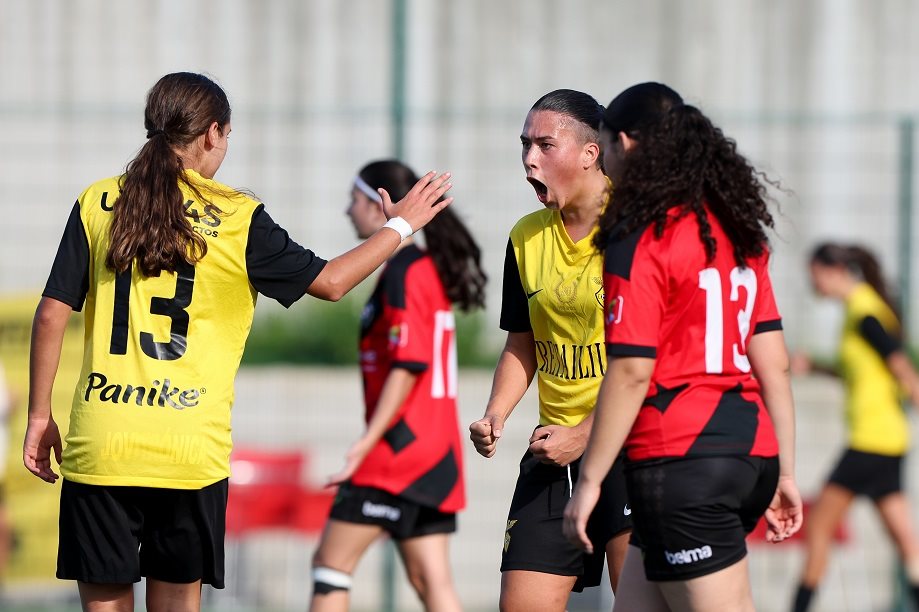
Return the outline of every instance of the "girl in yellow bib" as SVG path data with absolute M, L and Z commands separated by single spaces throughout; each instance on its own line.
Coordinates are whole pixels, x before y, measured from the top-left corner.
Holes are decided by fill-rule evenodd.
M 383 263 L 412 232 L 422 227 L 453 199 L 438 200 L 450 186 L 447 175 L 427 174 L 394 206 L 385 190 L 378 190 L 388 222 L 363 244 L 327 262 L 291 240 L 255 198 L 213 180 L 227 153 L 231 114 L 227 96 L 216 83 L 197 73 L 172 73 L 161 78 L 148 93 L 144 119 L 147 141 L 121 176 L 98 181 L 87 188 L 74 204 L 32 327 L 29 416 L 23 452 L 26 469 L 51 484 L 58 479 L 51 462 L 52 450 L 63 474 L 57 577 L 77 581 L 84 611 L 133 610 L 133 583 L 147 576 L 146 609 L 173 612 L 199 609 L 201 583 L 223 588 L 225 515 L 231 444 L 230 423 L 234 380 L 252 320 L 258 292 L 288 307 L 305 294 L 336 301 Z M 52 414 L 51 396 L 64 330 L 71 311 L 85 307 L 85 341 L 82 373 L 74 394 L 65 447 Z
M 909 443 L 908 436 L 909 426 L 901 402 L 904 390 L 915 407 L 919 405 L 919 377 L 902 345 L 902 332 L 898 316 L 886 289 L 878 262 L 872 254 L 861 247 L 827 243 L 817 246 L 809 262 L 814 289 L 818 294 L 844 303 L 845 315 L 839 351 L 838 373 L 844 382 L 846 394 L 845 412 L 848 434 L 848 445 L 820 494 L 806 521 L 807 559 L 794 601 L 794 612 L 802 612 L 807 609 L 826 567 L 833 533 L 856 495 L 865 495 L 873 501 L 904 562 L 914 601 L 919 605 L 919 545 L 910 516 L 909 505 L 902 489 L 901 468 Z M 794 360 L 796 372 L 801 373 L 811 369 L 807 358 L 799 357 Z

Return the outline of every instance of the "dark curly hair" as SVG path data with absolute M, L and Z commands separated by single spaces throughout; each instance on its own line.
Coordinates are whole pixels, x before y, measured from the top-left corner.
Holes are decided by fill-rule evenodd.
M 449 300 L 465 312 L 485 306 L 485 285 L 488 278 L 481 265 L 481 250 L 466 227 L 450 207 L 439 212 L 423 229 L 427 250 L 433 260 Z M 385 188 L 394 202 L 403 198 L 418 180 L 413 170 L 400 161 L 391 159 L 371 162 L 360 170 L 359 177 L 374 189 Z
M 769 199 L 767 185 L 779 186 L 753 167 L 737 150 L 735 141 L 725 136 L 698 108 L 684 103 L 679 94 L 661 83 L 643 83 L 626 89 L 609 104 L 603 116 L 600 129 L 610 130 L 615 139 L 621 131 L 638 142 L 624 157 L 621 175 L 614 178 L 613 198 L 600 219 L 600 228 L 593 242 L 602 251 L 611 238 L 623 236 L 653 223 L 656 236 L 660 238 L 667 223 L 669 209 L 683 207 L 678 215 L 696 214 L 700 236 L 709 262 L 715 257 L 716 244 L 711 232 L 708 210 L 715 215 L 731 242 L 738 265 L 744 265 L 749 258 L 760 255 L 770 247 L 765 227 L 774 228 L 774 222 L 767 206 Z

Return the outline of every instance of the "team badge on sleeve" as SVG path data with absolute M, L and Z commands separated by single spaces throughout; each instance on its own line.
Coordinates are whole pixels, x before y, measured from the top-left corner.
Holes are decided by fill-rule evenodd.
M 403 323 L 404 324 L 391 326 L 389 332 L 389 343 L 390 347 L 404 346 L 407 344 L 408 334 L 408 325 Z
M 624 298 L 620 295 L 610 301 L 607 311 L 606 324 L 608 325 L 617 324 L 621 321 L 623 308 Z

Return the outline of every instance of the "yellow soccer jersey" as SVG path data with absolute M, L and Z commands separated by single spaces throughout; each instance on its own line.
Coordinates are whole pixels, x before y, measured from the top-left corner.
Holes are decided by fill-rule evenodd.
M 234 396 L 233 383 L 252 321 L 257 291 L 273 297 L 288 306 L 302 295 L 326 262 L 291 241 L 267 214 L 259 202 L 188 170 L 186 175 L 218 212 L 181 183 L 186 200 L 186 214 L 195 230 L 207 240 L 208 252 L 195 266 L 184 264 L 174 273 L 164 272 L 156 277 L 144 277 L 136 268 L 117 275 L 105 265 L 113 206 L 118 206 L 119 177 L 99 181 L 84 191 L 74 207 L 44 293 L 79 310 L 85 301 L 85 344 L 81 377 L 75 392 L 61 470 L 65 478 L 84 484 L 198 489 L 228 477 L 231 445 L 230 412 Z
M 533 331 L 534 336 L 540 408 L 540 424 L 576 425 L 582 421 L 594 407 L 597 393 L 606 368 L 603 310 L 602 255 L 591 244 L 596 228 L 586 237 L 575 243 L 569 238 L 559 211 L 544 209 L 523 217 L 511 230 L 505 262 L 501 328 L 511 332 Z
M 885 356 L 900 348 L 898 339 L 899 325 L 897 317 L 876 291 L 866 283 L 861 283 L 846 301 L 845 320 L 840 347 L 840 370 L 846 389 L 846 417 L 849 430 L 849 446 L 855 450 L 886 455 L 902 455 L 907 451 L 909 444 L 909 427 L 901 402 L 901 393 L 898 383 L 886 364 Z

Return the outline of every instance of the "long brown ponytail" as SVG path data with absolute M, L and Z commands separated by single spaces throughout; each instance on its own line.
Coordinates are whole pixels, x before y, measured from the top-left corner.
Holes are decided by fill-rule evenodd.
M 201 195 L 196 187 L 188 182 L 183 169 L 183 163 L 175 150 L 187 147 L 215 122 L 222 131 L 230 121 L 231 110 L 226 94 L 217 84 L 201 74 L 181 72 L 165 75 L 148 91 L 144 122 L 147 133 L 147 141 L 127 167 L 122 180 L 120 194 L 114 206 L 106 266 L 117 272 L 128 270 L 135 259 L 140 270 L 145 276 L 157 276 L 162 270 L 173 271 L 182 263 L 194 264 L 206 254 L 207 246 L 204 238 L 195 232 L 185 213 L 184 198 L 179 182 L 188 185 L 195 194 Z

